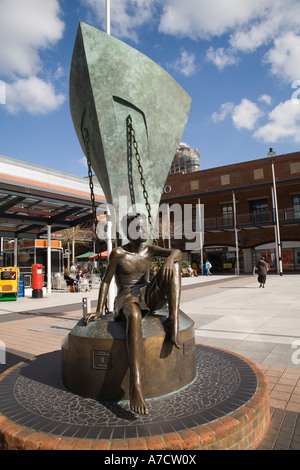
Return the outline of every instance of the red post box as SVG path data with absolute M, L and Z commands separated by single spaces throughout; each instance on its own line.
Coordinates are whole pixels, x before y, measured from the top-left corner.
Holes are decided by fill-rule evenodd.
M 40 264 L 33 264 L 32 267 L 32 297 L 35 298 L 42 298 L 43 296 L 43 266 Z

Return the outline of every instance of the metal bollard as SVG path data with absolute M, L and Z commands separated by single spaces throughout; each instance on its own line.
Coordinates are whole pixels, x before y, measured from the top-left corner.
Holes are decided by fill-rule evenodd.
M 86 297 L 82 299 L 83 317 L 85 318 L 87 316 L 91 313 L 91 299 Z

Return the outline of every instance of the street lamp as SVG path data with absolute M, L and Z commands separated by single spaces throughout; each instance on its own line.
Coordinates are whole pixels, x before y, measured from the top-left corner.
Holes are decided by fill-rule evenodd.
M 233 198 L 233 204 L 234 222 L 235 241 L 236 251 L 236 274 L 238 275 L 240 274 L 239 257 L 238 237 L 237 221 L 236 212 L 236 202 L 235 193 L 233 190 L 232 194 Z
M 281 250 L 280 229 L 279 225 L 278 206 L 277 200 L 276 181 L 274 163 L 274 158 L 276 154 L 271 147 L 267 155 L 271 157 L 272 171 L 273 189 L 272 194 L 273 206 L 273 210 L 275 222 L 275 243 L 276 247 L 277 267 L 277 271 L 282 277 L 282 261 Z

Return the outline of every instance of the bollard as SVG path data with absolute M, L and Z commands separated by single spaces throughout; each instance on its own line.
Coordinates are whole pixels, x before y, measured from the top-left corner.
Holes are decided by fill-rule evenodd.
M 4 342 L 0 340 L 0 364 L 6 364 L 6 346 Z
M 85 297 L 83 298 L 82 299 L 83 317 L 84 318 L 91 313 L 91 299 L 86 297 Z

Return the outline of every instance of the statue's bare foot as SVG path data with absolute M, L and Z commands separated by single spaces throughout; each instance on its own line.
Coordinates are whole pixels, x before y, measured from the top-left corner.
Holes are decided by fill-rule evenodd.
M 148 415 L 150 413 L 149 412 L 142 394 L 141 387 L 138 385 L 131 387 L 131 390 L 130 409 L 134 412 L 140 414 L 144 414 Z
M 83 323 L 86 327 L 90 321 L 95 319 L 95 314 L 90 314 L 84 317 L 83 318 Z
M 178 337 L 178 326 L 176 321 L 172 320 L 169 318 L 167 318 L 164 323 L 166 327 L 170 330 L 170 336 L 171 342 L 177 349 L 181 349 L 181 346 Z

